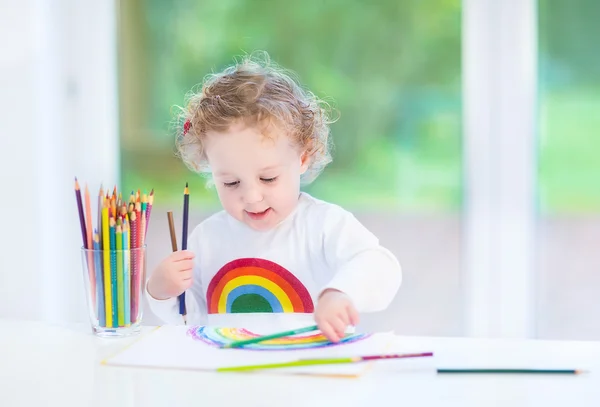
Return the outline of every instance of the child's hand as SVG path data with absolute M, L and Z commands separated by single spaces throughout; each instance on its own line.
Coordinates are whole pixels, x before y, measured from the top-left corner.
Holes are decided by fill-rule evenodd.
M 174 252 L 161 262 L 155 270 L 148 282 L 148 292 L 154 299 L 162 300 L 178 296 L 191 286 L 193 281 L 193 263 L 194 253 L 187 250 Z
M 344 337 L 346 329 L 348 325 L 357 325 L 359 321 L 359 316 L 350 299 L 346 294 L 340 291 L 331 289 L 328 289 L 323 292 L 318 301 L 315 313 L 315 320 L 322 333 L 332 342 L 337 342 Z

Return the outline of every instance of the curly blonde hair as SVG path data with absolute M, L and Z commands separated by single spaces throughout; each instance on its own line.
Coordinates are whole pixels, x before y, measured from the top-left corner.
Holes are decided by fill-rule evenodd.
M 328 104 L 316 97 L 313 93 L 302 88 L 294 78 L 293 74 L 271 62 L 266 51 L 246 56 L 220 73 L 207 75 L 200 91 L 189 93 L 186 107 L 182 109 L 177 121 L 176 140 L 177 153 L 189 169 L 203 175 L 211 174 L 206 156 L 204 142 L 208 131 L 225 131 L 232 125 L 241 121 L 248 126 L 261 126 L 264 131 L 270 125 L 275 125 L 286 133 L 310 159 L 308 170 L 302 175 L 301 183 L 306 184 L 312 182 L 331 160 L 330 124 L 334 122 L 329 115 L 331 109 Z

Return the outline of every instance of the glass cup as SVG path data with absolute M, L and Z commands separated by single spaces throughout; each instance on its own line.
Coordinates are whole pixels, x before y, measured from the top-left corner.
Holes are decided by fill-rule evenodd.
M 142 317 L 142 301 L 146 271 L 146 247 L 145 247 L 122 250 L 81 249 L 84 284 L 91 326 L 94 333 L 99 336 L 106 337 L 122 337 L 140 333 Z

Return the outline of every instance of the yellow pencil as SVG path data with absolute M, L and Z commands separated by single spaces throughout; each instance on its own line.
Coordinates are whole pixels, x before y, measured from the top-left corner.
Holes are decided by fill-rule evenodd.
M 105 201 L 105 204 L 102 209 L 102 236 L 103 240 L 104 280 L 106 326 L 107 327 L 113 327 L 112 312 L 112 306 L 111 273 L 110 245 L 109 222 L 108 214 L 110 203 Z

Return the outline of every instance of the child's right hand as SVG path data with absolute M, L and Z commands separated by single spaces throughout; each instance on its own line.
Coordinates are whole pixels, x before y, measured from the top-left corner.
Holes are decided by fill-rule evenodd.
M 158 300 L 163 300 L 178 296 L 191 286 L 193 282 L 193 263 L 194 253 L 187 250 L 182 250 L 173 253 L 163 260 L 154 271 L 148 282 L 148 293 L 154 298 Z

